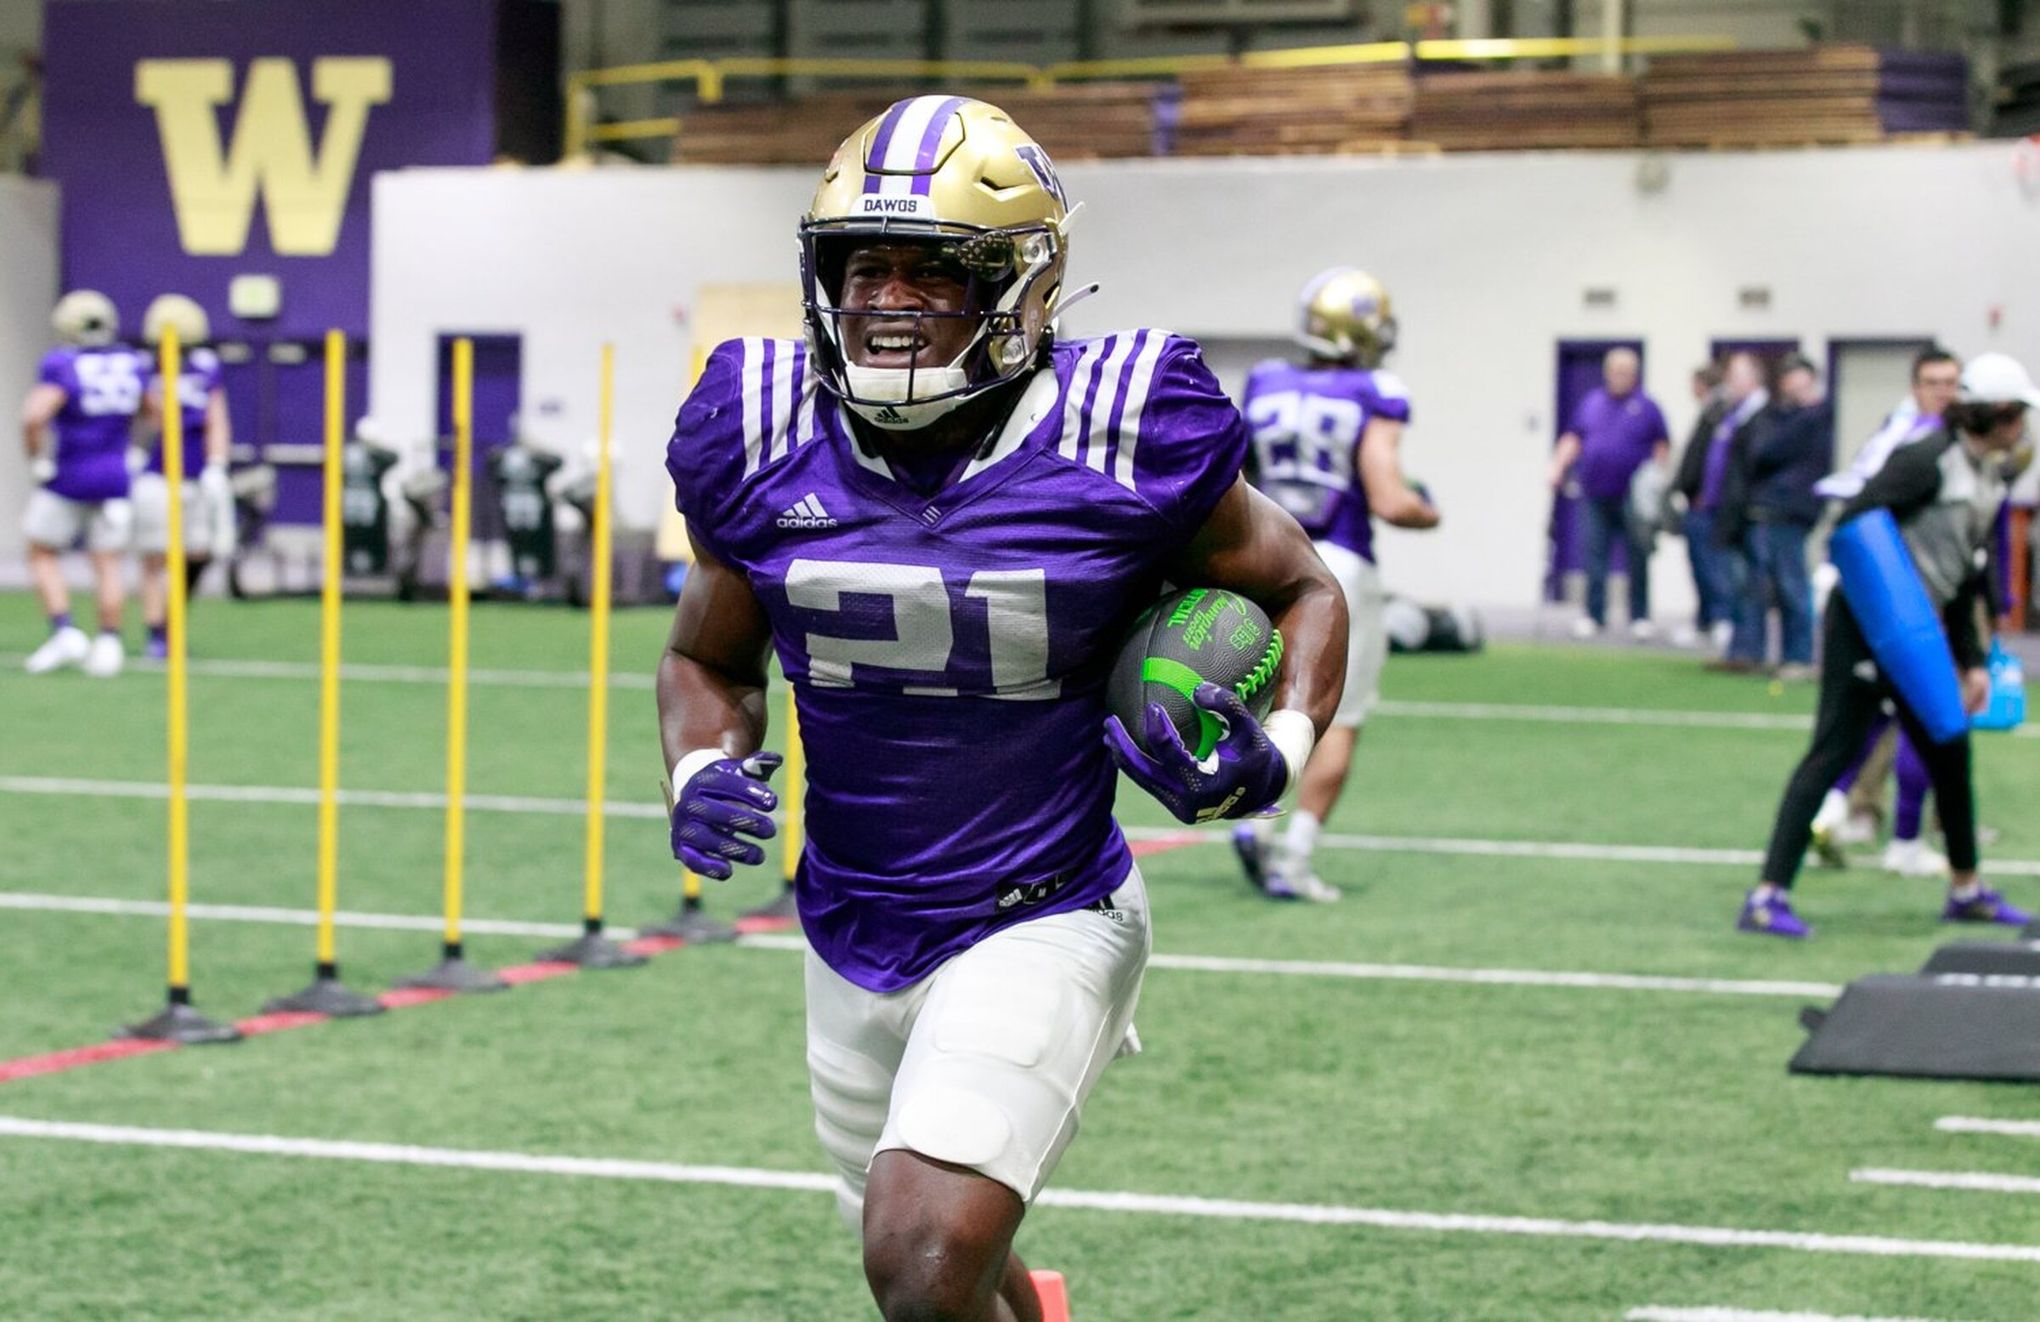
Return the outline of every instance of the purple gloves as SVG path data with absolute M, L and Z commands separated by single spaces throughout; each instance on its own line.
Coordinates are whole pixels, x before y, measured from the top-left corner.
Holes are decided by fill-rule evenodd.
M 764 861 L 764 850 L 743 836 L 762 841 L 777 834 L 771 815 L 779 800 L 765 783 L 783 760 L 778 753 L 758 752 L 740 761 L 725 758 L 706 764 L 678 788 L 670 823 L 673 856 L 698 874 L 721 880 L 732 876 L 732 863 L 755 865 Z
M 1286 761 L 1238 695 L 1211 682 L 1198 685 L 1191 701 L 1219 718 L 1227 729 L 1212 753 L 1216 765 L 1208 771 L 1190 754 L 1160 704 L 1149 703 L 1145 716 L 1146 753 L 1135 743 L 1116 716 L 1106 718 L 1105 743 L 1122 771 L 1167 807 L 1180 822 L 1193 823 L 1255 815 L 1272 806 L 1286 788 L 1290 772 Z

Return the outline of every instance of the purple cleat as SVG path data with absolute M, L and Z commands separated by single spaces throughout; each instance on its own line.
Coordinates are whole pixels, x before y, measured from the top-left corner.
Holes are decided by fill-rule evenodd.
M 148 659 L 161 661 L 167 659 L 168 651 L 167 640 L 151 636 L 146 643 L 145 654 Z
M 1951 893 L 1944 907 L 1942 922 L 1989 923 L 2023 927 L 2031 921 L 2030 915 L 2005 901 L 2001 895 L 1988 888 L 1979 888 L 1976 894 L 1966 899 L 1958 899 Z
M 1812 930 L 1792 909 L 1788 895 L 1784 892 L 1775 892 L 1767 899 L 1760 899 L 1757 891 L 1753 890 L 1747 895 L 1737 923 L 1737 930 L 1791 939 L 1804 939 L 1812 936 Z
M 1249 883 L 1257 890 L 1266 890 L 1267 884 L 1265 848 L 1254 826 L 1249 823 L 1239 823 L 1234 826 L 1231 837 L 1233 847 Z

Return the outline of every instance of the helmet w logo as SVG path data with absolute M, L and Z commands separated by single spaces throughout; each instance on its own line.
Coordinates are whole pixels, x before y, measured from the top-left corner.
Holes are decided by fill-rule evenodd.
M 1066 193 L 1053 164 L 1045 151 L 1034 143 L 1021 143 L 1014 148 L 1016 154 L 1035 176 L 1040 184 L 1067 210 L 1069 205 Z
M 313 97 L 327 107 L 323 138 L 314 151 L 296 67 L 289 58 L 257 58 L 250 65 L 230 143 L 223 148 L 215 108 L 233 101 L 233 65 L 225 59 L 149 59 L 135 64 L 136 101 L 154 109 L 181 243 L 188 254 L 235 255 L 244 252 L 258 189 L 265 199 L 271 246 L 280 255 L 317 256 L 331 253 L 336 246 L 371 107 L 391 100 L 392 64 L 383 57 L 320 58 L 311 62 Z

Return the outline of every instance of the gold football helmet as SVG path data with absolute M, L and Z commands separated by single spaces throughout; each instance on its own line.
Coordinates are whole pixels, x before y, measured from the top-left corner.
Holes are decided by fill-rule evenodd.
M 1373 368 L 1393 349 L 1397 330 L 1386 286 L 1373 276 L 1352 267 L 1338 267 L 1322 272 L 1308 283 L 1299 298 L 1298 343 L 1315 356 Z
M 175 326 L 181 344 L 187 347 L 207 341 L 210 337 L 209 320 L 203 308 L 189 297 L 176 293 L 165 293 L 152 300 L 145 312 L 143 326 L 143 336 L 146 343 L 156 345 L 161 343 L 165 326 Z
M 119 319 L 117 309 L 107 296 L 95 290 L 81 289 L 65 294 L 54 307 L 52 314 L 52 326 L 59 340 L 63 343 L 84 347 L 102 347 L 113 343 L 119 334 Z
M 903 99 L 847 137 L 829 164 L 799 230 L 805 321 L 812 359 L 823 381 L 856 413 L 879 426 L 902 429 L 926 426 L 967 399 L 1016 379 L 1034 366 L 1052 323 L 1066 263 L 1067 195 L 1046 152 L 997 107 L 966 97 L 929 95 Z M 839 305 L 846 259 L 856 246 L 879 241 L 926 244 L 963 273 L 967 294 L 962 312 L 916 312 L 915 318 L 962 317 L 976 320 L 975 333 L 955 360 L 939 367 L 869 368 L 850 362 L 841 325 L 848 310 Z

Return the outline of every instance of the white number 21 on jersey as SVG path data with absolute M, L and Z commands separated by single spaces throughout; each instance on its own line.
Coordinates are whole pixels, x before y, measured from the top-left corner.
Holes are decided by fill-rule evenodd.
M 959 646 L 952 592 L 939 567 L 895 563 L 797 559 L 788 566 L 784 585 L 791 606 L 840 614 L 845 593 L 887 598 L 894 626 L 892 638 L 848 637 L 812 629 L 805 636 L 810 682 L 821 687 L 850 687 L 858 665 L 927 675 L 929 683 L 905 685 L 906 693 L 930 696 L 958 696 L 960 689 L 1006 699 L 1037 700 L 1059 696 L 1060 680 L 1049 680 L 1045 570 L 981 570 L 971 575 L 961 597 L 985 604 L 986 629 L 982 645 L 974 637 Z

